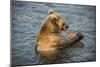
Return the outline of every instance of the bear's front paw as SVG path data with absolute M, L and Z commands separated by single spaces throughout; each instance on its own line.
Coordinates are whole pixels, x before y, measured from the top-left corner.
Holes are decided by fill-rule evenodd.
M 80 39 L 83 39 L 84 36 L 83 35 L 81 32 L 79 32 L 75 35 Z
M 69 32 L 68 30 L 67 35 L 67 40 L 71 40 L 75 35 L 73 32 Z

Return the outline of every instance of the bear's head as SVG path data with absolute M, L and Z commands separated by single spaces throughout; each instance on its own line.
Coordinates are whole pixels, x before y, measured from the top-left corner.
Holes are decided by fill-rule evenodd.
M 44 31 L 52 32 L 57 33 L 62 32 L 60 31 L 64 31 L 68 29 L 68 25 L 66 25 L 63 19 L 58 13 L 53 10 L 49 10 L 48 13 L 48 15 L 45 20 L 43 24 L 41 29 Z

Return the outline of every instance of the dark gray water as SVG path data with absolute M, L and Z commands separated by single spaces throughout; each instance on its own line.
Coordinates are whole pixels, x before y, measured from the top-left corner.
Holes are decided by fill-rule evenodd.
M 95 61 L 96 59 L 96 41 L 95 43 L 96 35 L 95 37 L 96 31 L 95 27 L 96 25 L 96 7 L 94 6 L 89 6 L 77 5 L 63 4 L 59 4 L 43 3 L 29 2 L 16 1 L 12 2 L 12 16 L 11 29 L 12 33 L 11 42 L 11 48 L 12 64 L 15 65 L 22 65 L 43 64 L 39 59 L 39 58 L 35 51 L 35 43 L 36 33 L 40 27 L 42 22 L 47 15 L 47 13 L 49 9 L 53 9 L 59 12 L 64 19 L 66 24 L 68 24 L 70 28 L 68 29 L 74 32 L 80 31 L 81 32 L 84 34 L 84 39 L 82 41 L 84 44 L 83 48 L 80 47 L 68 48 L 64 50 L 64 54 L 63 59 L 65 61 L 57 60 L 61 62 L 61 63 L 78 62 L 91 61 Z

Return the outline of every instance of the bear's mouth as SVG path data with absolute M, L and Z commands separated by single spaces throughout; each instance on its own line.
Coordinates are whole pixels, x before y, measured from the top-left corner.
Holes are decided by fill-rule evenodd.
M 66 31 L 69 27 L 68 25 L 64 24 L 62 28 L 62 31 Z

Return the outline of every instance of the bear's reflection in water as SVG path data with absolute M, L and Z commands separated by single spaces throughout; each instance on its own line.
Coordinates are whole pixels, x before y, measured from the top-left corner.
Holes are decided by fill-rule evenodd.
M 67 54 L 66 54 L 63 52 L 67 49 L 62 48 L 60 49 L 53 50 L 43 51 L 38 51 L 39 59 L 40 57 L 40 62 L 41 62 L 45 64 L 50 64 L 61 63 L 65 62 L 65 58 L 64 55 L 67 55 L 70 53 L 68 51 Z M 68 47 L 69 49 L 72 48 L 83 48 L 84 44 L 85 43 L 80 42 L 79 43 L 72 45 L 74 46 Z M 70 59 L 68 58 L 70 57 L 66 58 L 66 59 Z

